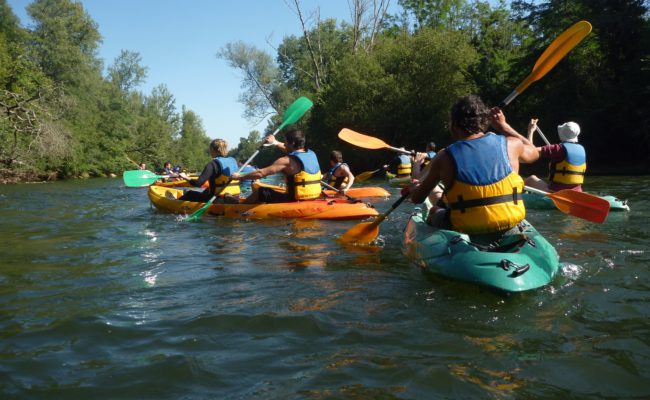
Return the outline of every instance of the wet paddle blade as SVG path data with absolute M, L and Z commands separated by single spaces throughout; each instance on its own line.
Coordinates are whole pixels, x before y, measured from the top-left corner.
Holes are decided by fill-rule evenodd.
M 356 225 L 351 228 L 338 239 L 340 241 L 346 243 L 354 244 L 367 245 L 373 242 L 378 237 L 379 233 L 379 224 L 376 220 L 371 222 L 363 222 Z
M 186 220 L 186 222 L 195 222 L 199 221 L 202 216 L 208 209 L 212 203 L 212 199 L 206 203 L 206 204 L 196 211 L 189 216 Z
M 596 223 L 601 223 L 605 221 L 609 212 L 610 207 L 610 203 L 606 200 L 597 196 L 582 192 L 578 192 L 573 190 L 563 190 L 547 194 L 559 210 L 565 213 Z
M 157 180 L 164 177 L 147 170 L 130 170 L 123 173 L 123 178 L 124 184 L 128 187 L 140 187 L 149 186 Z
M 391 147 L 383 141 L 377 138 L 359 133 L 347 128 L 343 128 L 338 135 L 339 138 L 349 143 L 362 148 L 371 149 L 390 149 Z

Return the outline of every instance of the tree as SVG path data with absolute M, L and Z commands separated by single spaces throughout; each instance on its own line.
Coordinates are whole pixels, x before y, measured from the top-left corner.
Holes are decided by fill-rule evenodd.
M 121 50 L 120 54 L 115 60 L 113 64 L 108 68 L 108 72 L 110 81 L 124 92 L 129 92 L 143 83 L 147 76 L 147 68 L 140 65 L 141 61 L 141 57 L 139 53 L 126 50 Z

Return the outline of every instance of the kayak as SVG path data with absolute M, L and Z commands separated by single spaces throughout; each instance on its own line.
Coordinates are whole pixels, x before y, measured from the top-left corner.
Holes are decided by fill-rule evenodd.
M 534 193 L 524 192 L 523 194 L 523 198 L 526 208 L 541 210 L 550 210 L 557 209 L 551 198 L 547 196 L 539 195 Z M 622 200 L 610 195 L 603 196 L 597 196 L 607 200 L 610 204 L 610 211 L 629 211 L 630 208 L 626 200 Z
M 348 220 L 361 219 L 378 215 L 376 210 L 364 203 L 358 202 L 344 202 L 321 199 L 315 200 L 286 203 L 236 204 L 211 204 L 206 213 L 229 218 L 249 218 L 253 219 L 284 218 L 319 219 L 326 220 Z M 157 209 L 168 212 L 182 214 L 190 214 L 201 208 L 205 203 L 177 200 L 183 193 L 183 189 L 176 189 L 160 186 L 149 186 L 148 195 L 151 202 Z
M 427 199 L 422 210 L 417 209 L 408 221 L 403 240 L 403 253 L 413 262 L 427 271 L 450 278 L 473 283 L 505 292 L 518 292 L 540 288 L 551 282 L 560 267 L 559 256 L 554 247 L 530 224 L 526 223 L 523 232 L 513 235 L 505 235 L 489 245 L 483 245 L 472 242 L 472 238 L 468 235 L 451 230 L 437 229 L 427 224 L 426 220 L 430 204 Z
M 369 187 L 353 187 L 348 190 L 347 195 L 353 198 L 368 198 L 375 197 L 386 198 L 390 197 L 390 193 L 385 188 L 368 186 Z M 271 188 L 279 192 L 283 192 L 287 189 L 283 186 L 267 184 L 259 181 L 253 183 L 253 188 L 266 187 Z M 337 191 L 326 189 L 322 193 L 327 197 L 340 197 Z
M 395 187 L 399 187 L 407 185 L 411 183 L 411 177 L 409 176 L 410 177 L 405 177 L 399 178 L 395 177 L 389 179 L 389 185 Z

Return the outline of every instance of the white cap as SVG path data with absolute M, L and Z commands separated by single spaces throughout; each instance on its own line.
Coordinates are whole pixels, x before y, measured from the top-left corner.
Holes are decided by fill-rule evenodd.
M 559 137 L 561 141 L 577 142 L 577 138 L 580 133 L 580 128 L 578 124 L 574 122 L 567 122 L 557 127 Z

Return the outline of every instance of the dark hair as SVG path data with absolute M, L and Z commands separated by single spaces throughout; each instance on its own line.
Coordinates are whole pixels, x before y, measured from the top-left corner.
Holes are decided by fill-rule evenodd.
M 301 130 L 297 130 L 293 129 L 295 130 L 291 130 L 285 134 L 285 141 L 289 143 L 295 149 L 301 149 L 305 148 L 305 135 Z
M 330 155 L 330 160 L 335 162 L 338 163 L 342 163 L 343 161 L 343 157 L 341 152 L 337 150 L 333 150 Z
M 480 98 L 475 95 L 469 95 L 460 98 L 452 107 L 451 112 L 451 121 L 452 125 L 469 134 L 474 134 L 482 132 L 485 132 L 489 125 L 489 110 Z
M 427 151 L 431 151 L 435 150 L 436 146 L 434 142 L 433 141 L 428 143 L 427 142 L 426 149 Z

